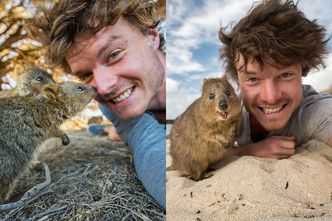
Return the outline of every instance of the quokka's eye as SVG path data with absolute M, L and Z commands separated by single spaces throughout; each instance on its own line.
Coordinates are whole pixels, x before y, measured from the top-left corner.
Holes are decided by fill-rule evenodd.
M 225 91 L 226 96 L 230 96 L 232 94 L 228 91 Z
M 209 94 L 209 99 L 214 99 L 215 95 L 212 93 Z
M 81 86 L 78 86 L 77 89 L 80 93 L 81 92 L 85 90 L 85 88 Z
M 39 76 L 38 76 L 34 79 L 37 81 L 43 81 L 43 77 Z

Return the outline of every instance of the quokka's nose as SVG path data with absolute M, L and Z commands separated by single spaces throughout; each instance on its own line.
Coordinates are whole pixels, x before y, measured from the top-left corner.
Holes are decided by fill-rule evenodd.
M 228 109 L 228 104 L 226 100 L 221 100 L 219 104 L 219 108 L 224 111 Z

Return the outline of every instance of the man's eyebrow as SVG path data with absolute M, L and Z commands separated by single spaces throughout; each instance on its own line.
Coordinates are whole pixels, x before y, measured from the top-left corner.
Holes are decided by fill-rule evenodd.
M 239 74 L 240 73 L 246 75 L 256 75 L 258 74 L 254 71 L 249 71 L 244 68 L 241 68 L 237 70 Z
M 238 68 L 236 66 L 236 70 L 239 74 L 240 73 L 247 75 L 254 75 L 258 74 L 254 71 L 250 71 L 246 68 L 244 64 L 242 65 Z
M 257 75 L 257 73 L 253 71 L 246 71 L 246 70 L 242 72 L 246 75 Z
M 109 36 L 107 41 L 106 44 L 102 47 L 100 49 L 97 54 L 97 58 L 99 58 L 109 46 L 109 45 L 113 44 L 111 43 L 118 39 L 120 39 L 120 36 L 112 35 L 110 36 Z

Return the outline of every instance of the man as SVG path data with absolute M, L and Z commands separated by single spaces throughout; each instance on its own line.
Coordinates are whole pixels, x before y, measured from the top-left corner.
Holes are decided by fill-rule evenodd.
M 234 150 L 235 155 L 251 155 L 255 156 L 280 159 L 289 157 L 295 153 L 295 147 L 313 139 L 326 143 L 332 147 L 332 97 L 325 94 L 319 94 L 311 87 L 307 85 L 302 85 L 302 80 L 312 68 L 325 67 L 323 59 L 327 53 L 326 29 L 315 22 L 308 20 L 292 1 L 268 0 L 256 5 L 245 17 L 240 20 L 230 33 L 226 34 L 225 29 L 220 28 L 219 37 L 224 46 L 221 51 L 221 58 L 225 59 L 226 67 L 226 72 L 230 73 L 237 81 L 242 92 L 244 106 L 242 123 L 238 140 L 240 147 Z
M 154 1 L 146 0 L 97 0 L 93 1 L 61 0 L 52 9 L 46 10 L 36 18 L 32 26 L 32 34 L 38 37 L 47 47 L 49 61 L 68 70 L 87 84 L 96 87 L 98 94 L 96 99 L 101 105 L 101 109 L 105 116 L 111 120 L 122 140 L 128 144 L 132 151 L 136 170 L 139 177 L 146 189 L 156 200 L 165 209 L 165 125 L 160 123 L 164 123 L 166 106 L 165 92 L 165 53 L 160 50 L 164 47 L 165 39 L 158 33 L 157 26 L 160 20 L 156 12 Z

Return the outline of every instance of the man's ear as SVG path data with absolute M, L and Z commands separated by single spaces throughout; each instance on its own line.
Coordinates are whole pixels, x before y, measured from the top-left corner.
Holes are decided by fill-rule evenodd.
M 148 36 L 147 37 L 148 41 L 153 48 L 157 50 L 158 48 L 159 50 L 160 42 L 160 38 L 159 33 L 157 29 L 158 28 L 150 28 L 148 32 Z
M 55 101 L 57 97 L 57 95 L 59 91 L 59 86 L 55 84 L 46 84 L 42 89 L 42 90 L 41 94 L 42 92 L 43 97 L 49 100 L 53 100 Z

